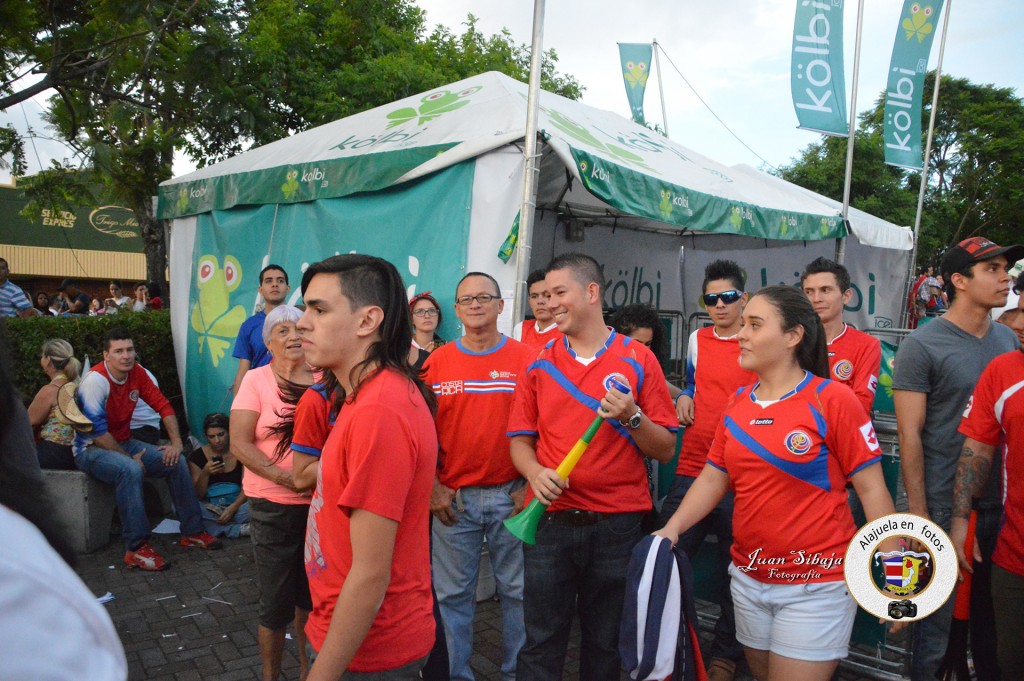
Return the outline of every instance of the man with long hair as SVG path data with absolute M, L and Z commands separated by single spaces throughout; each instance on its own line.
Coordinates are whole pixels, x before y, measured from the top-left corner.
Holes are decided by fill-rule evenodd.
M 309 681 L 338 680 L 344 673 L 387 673 L 387 679 L 418 679 L 434 640 L 429 551 L 429 501 L 437 463 L 437 437 L 432 415 L 435 398 L 407 362 L 412 327 L 404 283 L 394 266 L 382 258 L 348 253 L 315 263 L 306 270 L 301 284 L 306 310 L 299 322 L 307 362 L 333 373 L 338 382 L 337 399 L 344 402 L 323 450 L 307 528 L 305 562 L 314 606 L 305 631 L 318 654 L 308 677 Z

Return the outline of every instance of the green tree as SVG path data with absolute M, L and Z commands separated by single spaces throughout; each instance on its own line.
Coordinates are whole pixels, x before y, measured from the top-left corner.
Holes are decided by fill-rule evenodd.
M 919 245 L 919 262 L 929 262 L 944 248 L 965 238 L 981 234 L 1001 243 L 1018 240 L 1019 225 L 1024 221 L 1024 105 L 1010 88 L 971 83 L 968 79 L 943 76 L 929 167 L 929 183 L 926 190 Z M 883 136 L 884 92 L 870 110 L 861 115 L 855 145 L 850 204 L 903 226 L 914 224 L 921 173 L 885 165 Z M 832 137 L 809 145 L 795 161 L 781 169 L 781 177 L 841 201 L 846 155 L 846 139 Z M 922 129 L 926 135 L 931 106 L 928 100 L 922 113 Z M 934 72 L 927 76 L 924 91 L 930 94 L 934 81 Z
M 498 70 L 524 80 L 529 66 L 529 47 L 515 43 L 507 31 L 488 38 L 479 32 L 470 14 L 460 36 L 440 26 L 427 36 L 423 12 L 408 0 L 225 0 L 152 0 L 142 3 L 113 0 L 81 0 L 69 3 L 44 2 L 13 11 L 12 24 L 38 38 L 29 41 L 0 24 L 0 105 L 39 91 L 39 85 L 18 88 L 25 71 L 45 72 L 44 81 L 58 93 L 49 100 L 49 120 L 64 140 L 77 150 L 94 177 L 57 165 L 37 180 L 22 183 L 37 206 L 55 209 L 80 191 L 60 185 L 100 180 L 109 194 L 135 211 L 146 245 L 148 277 L 161 281 L 167 263 L 161 222 L 154 218 L 152 200 L 159 183 L 171 177 L 172 156 L 179 150 L 200 166 L 285 136 L 486 70 Z M 542 86 L 577 99 L 582 89 L 576 79 L 556 73 L 556 53 L 547 51 Z

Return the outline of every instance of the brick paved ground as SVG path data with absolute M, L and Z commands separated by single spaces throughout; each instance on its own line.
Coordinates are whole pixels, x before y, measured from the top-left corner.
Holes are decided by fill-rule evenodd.
M 153 546 L 173 564 L 165 573 L 150 573 L 124 569 L 120 538 L 114 537 L 108 547 L 80 557 L 77 571 L 96 596 L 112 592 L 116 599 L 106 606 L 125 647 L 131 681 L 239 681 L 260 678 L 260 662 L 256 636 L 257 592 L 249 539 L 225 540 L 226 548 L 217 552 L 181 548 L 175 536 L 154 536 Z M 475 627 L 475 651 L 472 664 L 479 681 L 500 681 L 501 637 L 500 607 L 494 600 L 479 603 Z M 570 644 L 564 678 L 568 681 L 578 681 L 579 636 L 576 630 Z M 285 679 L 297 679 L 297 664 L 292 641 L 287 642 L 283 667 Z M 856 675 L 841 673 L 841 679 L 857 679 Z

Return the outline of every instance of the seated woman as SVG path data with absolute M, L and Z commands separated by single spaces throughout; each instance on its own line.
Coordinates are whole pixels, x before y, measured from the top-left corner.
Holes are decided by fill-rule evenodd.
M 42 345 L 40 364 L 50 381 L 39 390 L 28 409 L 29 416 L 32 426 L 39 429 L 36 447 L 40 467 L 45 469 L 76 470 L 71 447 L 74 437 L 72 426 L 58 418 L 57 399 L 59 389 L 65 384 L 79 379 L 81 364 L 74 356 L 71 344 L 62 339 L 50 339 Z
M 249 535 L 249 508 L 242 487 L 243 467 L 231 453 L 229 443 L 229 417 L 222 413 L 211 413 L 204 419 L 203 426 L 208 444 L 192 452 L 189 456 L 189 465 L 197 496 L 200 500 L 206 530 L 212 535 L 233 538 Z

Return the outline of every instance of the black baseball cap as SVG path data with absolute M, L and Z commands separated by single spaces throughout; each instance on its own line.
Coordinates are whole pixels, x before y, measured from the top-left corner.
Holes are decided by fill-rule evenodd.
M 75 286 L 77 285 L 75 280 L 71 278 L 65 278 L 61 283 L 59 287 L 58 286 L 58 291 L 63 291 L 70 286 Z
M 941 274 L 947 282 L 952 274 L 960 271 L 966 267 L 975 263 L 986 261 L 1004 254 L 1011 265 L 1024 257 L 1024 246 L 1016 245 L 1002 247 L 983 237 L 978 236 L 965 239 L 946 251 L 941 262 Z

